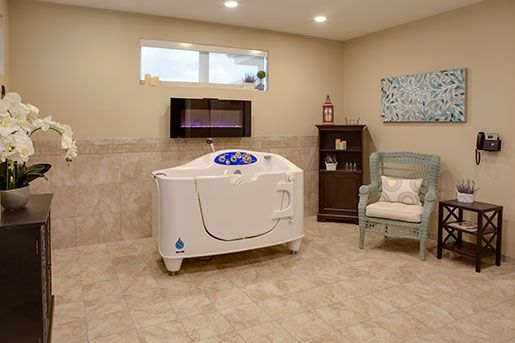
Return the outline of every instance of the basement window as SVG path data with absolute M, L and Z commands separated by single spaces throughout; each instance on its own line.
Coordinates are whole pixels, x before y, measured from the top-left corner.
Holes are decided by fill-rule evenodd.
M 155 40 L 140 39 L 140 81 L 143 85 L 147 76 L 159 76 L 159 84 L 166 84 L 239 88 L 243 87 L 243 80 L 247 74 L 256 77 L 256 86 L 260 83 L 256 76 L 259 70 L 267 72 L 268 51 L 254 50 L 186 43 Z M 263 81 L 264 89 L 268 87 L 267 76 Z

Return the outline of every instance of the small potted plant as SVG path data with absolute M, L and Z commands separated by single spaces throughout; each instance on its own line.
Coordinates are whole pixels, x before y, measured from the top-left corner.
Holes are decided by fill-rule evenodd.
M 250 74 L 245 74 L 245 76 L 243 79 L 243 84 L 245 89 L 254 89 L 254 85 L 256 81 L 256 77 L 254 75 Z
M 467 179 L 468 180 L 463 179 L 459 179 L 457 185 L 457 194 L 458 200 L 459 202 L 468 203 L 473 203 L 474 201 L 474 194 L 478 189 L 479 188 L 475 188 L 475 184 L 473 180 Z
M 259 84 L 255 87 L 256 89 L 261 91 L 265 89 L 265 84 L 264 86 L 263 80 L 266 76 L 267 75 L 265 71 L 258 71 L 258 73 L 256 75 L 259 80 Z
M 333 171 L 337 169 L 337 165 L 338 163 L 335 155 L 331 154 L 327 154 L 329 155 L 326 155 L 325 160 L 326 170 L 330 170 Z

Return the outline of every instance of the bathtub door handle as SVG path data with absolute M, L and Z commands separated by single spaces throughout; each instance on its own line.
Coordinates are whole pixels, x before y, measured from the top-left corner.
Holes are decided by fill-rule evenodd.
M 293 188 L 294 184 L 291 182 L 279 182 L 277 186 L 277 191 L 283 192 L 287 193 L 289 198 L 289 202 L 287 207 L 281 210 L 278 210 L 274 211 L 273 219 L 278 219 L 288 217 L 293 217 L 294 212 L 293 211 Z

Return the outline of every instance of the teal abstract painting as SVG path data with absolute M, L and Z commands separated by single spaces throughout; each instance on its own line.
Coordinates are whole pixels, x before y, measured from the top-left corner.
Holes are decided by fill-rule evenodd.
M 381 80 L 381 115 L 383 122 L 465 122 L 466 94 L 466 67 L 446 70 L 385 78 Z

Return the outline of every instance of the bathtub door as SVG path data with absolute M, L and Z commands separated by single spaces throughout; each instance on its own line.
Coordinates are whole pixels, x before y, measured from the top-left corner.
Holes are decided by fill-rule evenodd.
M 290 208 L 293 201 L 292 190 L 281 190 L 289 183 L 285 172 L 255 174 L 253 177 L 244 175 L 234 175 L 203 177 L 196 178 L 197 191 L 205 229 L 212 237 L 222 240 L 235 240 L 251 238 L 265 234 L 274 229 L 278 222 L 278 213 L 281 214 L 283 209 Z

